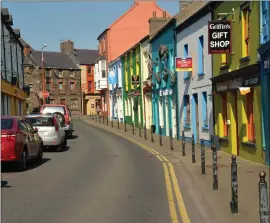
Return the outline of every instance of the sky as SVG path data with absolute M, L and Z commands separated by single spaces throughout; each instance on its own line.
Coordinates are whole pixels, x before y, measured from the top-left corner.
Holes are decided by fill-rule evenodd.
M 34 2 L 10 1 L 8 2 L 2 2 L 2 7 L 8 8 L 13 18 L 13 28 L 17 28 L 20 29 L 21 37 L 36 50 L 40 50 L 45 43 L 49 45 L 43 50 L 50 51 L 60 51 L 60 41 L 66 40 L 70 39 L 74 41 L 75 48 L 86 49 L 97 49 L 98 44 L 97 37 L 114 21 L 130 8 L 134 1 L 122 2 L 90 2 Z M 168 1 L 158 1 L 158 5 L 168 12 L 173 16 L 177 13 L 179 8 L 178 1 Z

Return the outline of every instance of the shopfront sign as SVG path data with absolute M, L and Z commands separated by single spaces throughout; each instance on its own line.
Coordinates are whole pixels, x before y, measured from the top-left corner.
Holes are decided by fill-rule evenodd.
M 231 21 L 209 21 L 208 24 L 208 34 L 209 38 L 208 49 L 209 54 L 226 54 L 231 53 L 232 44 L 231 41 Z
M 192 58 L 184 58 L 176 57 L 175 60 L 176 67 L 175 70 L 179 72 L 180 71 L 192 71 Z
M 261 84 L 261 80 L 260 76 L 255 76 L 253 77 L 249 77 L 244 79 L 243 82 L 243 87 L 248 87 L 257 86 Z

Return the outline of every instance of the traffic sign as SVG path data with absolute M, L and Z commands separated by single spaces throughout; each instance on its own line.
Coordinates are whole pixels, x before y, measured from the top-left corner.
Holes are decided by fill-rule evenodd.
M 47 99 L 49 96 L 49 92 L 47 91 L 42 91 L 42 95 L 44 99 Z

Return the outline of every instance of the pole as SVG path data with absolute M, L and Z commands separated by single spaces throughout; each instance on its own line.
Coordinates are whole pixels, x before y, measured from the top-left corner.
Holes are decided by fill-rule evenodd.
M 45 77 L 44 66 L 44 57 L 43 52 L 44 46 L 42 49 L 42 91 L 45 91 L 45 85 L 46 87 L 45 81 L 46 81 Z M 46 99 L 43 97 L 43 104 L 45 104 Z
M 182 132 L 182 155 L 185 156 L 186 156 L 185 147 L 185 140 L 184 129 Z
M 231 170 L 231 185 L 232 195 L 232 199 L 230 203 L 231 211 L 233 213 L 238 213 L 238 190 L 237 173 L 237 169 L 236 156 L 234 155 L 232 155 Z
M 194 134 L 192 134 L 192 163 L 196 163 L 195 154 L 195 141 Z
M 172 130 L 171 127 L 169 131 L 170 139 L 170 149 L 173 150 L 174 150 L 173 145 L 173 141 Z
M 141 137 L 142 136 L 141 133 L 141 124 L 139 122 L 139 136 Z
M 126 120 L 124 120 L 125 132 L 127 132 Z
M 212 154 L 213 170 L 213 190 L 218 190 L 218 173 L 217 158 L 217 154 L 216 147 L 214 141 L 214 136 L 210 137 L 213 139 L 211 139 L 212 143 Z
M 267 183 L 265 179 L 266 178 L 266 174 L 263 170 L 259 175 L 260 179 L 259 184 L 259 209 L 260 219 L 260 223 L 269 223 L 269 215 L 268 198 L 268 194 Z
M 160 125 L 159 128 L 159 134 L 160 142 L 160 146 L 164 145 L 163 144 L 162 139 L 162 129 Z
M 144 125 L 144 139 L 146 140 L 147 139 L 146 128 L 146 122 Z
M 201 167 L 202 175 L 205 175 L 205 150 L 204 139 L 201 139 Z

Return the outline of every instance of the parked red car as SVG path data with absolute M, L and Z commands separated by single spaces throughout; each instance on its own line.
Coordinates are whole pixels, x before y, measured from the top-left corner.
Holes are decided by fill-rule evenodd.
M 58 104 L 45 104 L 41 107 L 40 112 L 40 113 L 45 114 L 56 114 L 58 117 L 61 124 L 62 124 L 62 120 L 61 116 L 63 115 L 65 120 L 63 120 L 63 124 L 65 124 L 65 126 L 63 128 L 66 134 L 66 137 L 71 137 L 73 134 L 74 129 L 73 128 L 73 122 L 71 113 L 69 109 L 66 105 Z
M 34 129 L 30 123 L 25 119 L 21 117 L 11 116 L 2 116 L 1 119 L 1 162 L 14 162 L 17 166 L 18 170 L 23 171 L 27 169 L 27 164 L 30 159 L 35 159 L 39 162 L 43 161 L 42 160 L 43 154 L 43 143 L 42 139 L 39 135 L 37 129 Z

